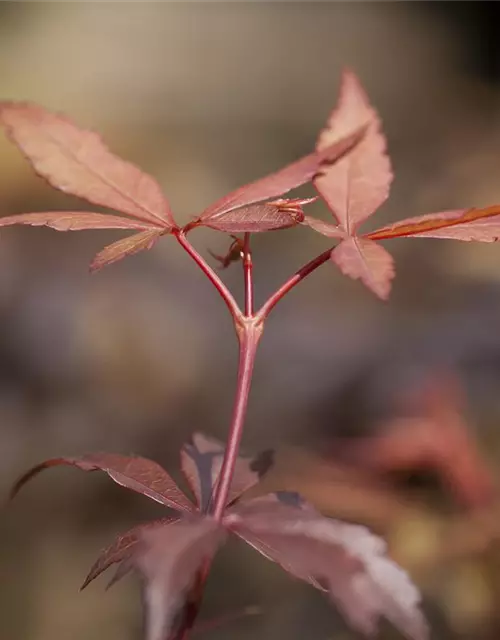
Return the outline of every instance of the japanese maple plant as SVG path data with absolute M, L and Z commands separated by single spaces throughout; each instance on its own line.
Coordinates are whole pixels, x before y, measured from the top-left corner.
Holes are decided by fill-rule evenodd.
M 40 470 L 59 465 L 71 465 L 85 471 L 103 470 L 116 483 L 156 501 L 170 510 L 164 519 L 142 524 L 125 533 L 101 553 L 85 581 L 84 586 L 113 564 L 119 565 L 113 582 L 132 570 L 140 576 L 143 590 L 146 640 L 187 639 L 195 623 L 212 559 L 229 535 L 237 536 L 292 575 L 326 593 L 354 629 L 370 637 L 376 632 L 380 617 L 386 617 L 410 640 L 423 640 L 429 636 L 418 593 L 405 572 L 386 556 L 386 543 L 362 526 L 324 517 L 301 497 L 284 491 L 253 499 L 246 498 L 245 491 L 257 483 L 273 461 L 269 453 L 250 458 L 239 456 L 256 352 L 267 319 L 283 296 L 325 263 L 339 267 L 343 274 L 362 281 L 379 299 L 387 300 L 394 275 L 393 258 L 376 240 L 400 237 L 425 237 L 492 242 L 500 237 L 500 206 L 444 211 L 404 220 L 365 234 L 359 228 L 388 197 L 392 174 L 380 121 L 353 72 L 343 73 L 339 100 L 311 153 L 276 172 L 240 188 L 216 201 L 184 226 L 179 226 L 159 185 L 152 177 L 109 152 L 96 133 L 79 128 L 68 119 L 30 103 L 0 102 L 0 120 L 9 138 L 17 145 L 39 175 L 55 187 L 122 215 L 88 211 L 55 211 L 14 215 L 0 219 L 0 226 L 19 224 L 45 225 L 59 231 L 94 229 L 123 229 L 135 232 L 104 248 L 90 264 L 93 271 L 152 246 L 164 236 L 180 246 L 207 277 L 231 314 L 240 348 L 234 408 L 225 445 L 197 433 L 181 450 L 181 466 L 194 496 L 188 497 L 159 464 L 145 458 L 103 453 L 47 460 L 30 470 L 13 486 L 13 495 Z M 251 234 L 300 226 L 320 233 L 334 243 L 291 276 L 259 309 L 254 303 Z M 223 267 L 241 261 L 244 281 L 244 303 L 241 308 L 216 271 L 192 245 L 190 235 L 203 225 L 232 236 L 227 255 L 220 258 Z M 284 194 L 311 181 L 333 216 L 329 223 L 304 214 L 304 207 L 315 199 L 286 199 Z

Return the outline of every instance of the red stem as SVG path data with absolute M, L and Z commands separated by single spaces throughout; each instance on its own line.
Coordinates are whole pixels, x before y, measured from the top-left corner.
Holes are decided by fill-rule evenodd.
M 211 281 L 225 302 L 233 318 L 239 342 L 239 361 L 235 402 L 226 448 L 217 485 L 211 505 L 212 516 L 218 521 L 222 519 L 228 499 L 243 430 L 257 346 L 263 329 L 263 323 L 257 322 L 253 316 L 253 284 L 252 261 L 249 243 L 249 234 L 245 234 L 244 253 L 243 263 L 245 291 L 244 314 L 240 309 L 228 289 L 218 276 L 187 240 L 184 229 L 173 233 L 181 245 Z M 176 640 L 187 640 L 192 629 L 200 607 L 205 583 L 209 572 L 212 559 L 208 558 L 200 569 L 184 613 L 185 618 L 179 629 L 172 637 Z
M 244 427 L 256 352 L 266 319 L 276 304 L 301 281 L 330 258 L 331 248 L 308 263 L 298 271 L 277 290 L 260 309 L 258 313 L 254 314 L 253 268 L 250 246 L 250 234 L 245 232 L 243 256 L 244 285 L 245 289 L 244 314 L 239 308 L 232 295 L 219 277 L 187 240 L 184 230 L 178 230 L 173 233 L 180 244 L 210 280 L 226 304 L 233 318 L 239 341 L 239 360 L 236 392 L 232 417 L 226 447 L 219 477 L 211 505 L 211 514 L 217 521 L 221 521 L 227 504 Z M 188 637 L 198 613 L 204 588 L 211 562 L 210 557 L 199 571 L 197 583 L 193 591 L 194 599 L 186 613 L 186 619 L 175 637 L 184 639 Z
M 300 282 L 328 260 L 330 256 L 332 249 L 330 248 L 309 262 L 300 269 L 290 278 L 268 299 L 257 313 L 255 317 L 259 322 L 263 324 L 272 310 L 281 299 Z
M 221 521 L 227 503 L 235 466 L 238 457 L 239 447 L 243 431 L 256 351 L 262 331 L 262 325 L 257 323 L 251 318 L 245 318 L 236 324 L 239 343 L 239 361 L 235 402 L 227 443 L 219 477 L 212 503 L 212 515 L 216 520 Z M 187 640 L 191 634 L 194 624 L 200 608 L 205 584 L 209 573 L 212 558 L 207 558 L 198 572 L 197 580 L 192 590 L 190 602 L 186 605 L 184 622 L 171 640 Z
M 244 306 L 245 312 L 245 316 L 248 317 L 252 316 L 254 311 L 253 275 L 253 266 L 252 257 L 250 249 L 250 233 L 245 233 L 244 238 L 243 261 L 245 292 L 245 302 Z
M 205 274 L 215 287 L 227 306 L 236 323 L 242 317 L 242 313 L 232 295 L 226 286 L 215 272 L 199 253 L 196 251 L 187 238 L 183 229 L 177 229 L 173 233 L 179 243 Z
M 243 430 L 257 346 L 263 329 L 263 323 L 255 321 L 253 317 L 253 284 L 252 261 L 249 243 L 250 233 L 245 234 L 243 259 L 245 292 L 244 315 L 240 310 L 232 295 L 219 277 L 188 241 L 184 230 L 180 229 L 175 232 L 175 236 L 181 245 L 197 264 L 214 285 L 228 307 L 234 320 L 239 342 L 239 360 L 236 395 L 227 443 L 216 490 L 213 497 L 212 513 L 215 519 L 221 520 L 227 502 Z
M 215 519 L 221 521 L 227 502 L 242 435 L 252 377 L 256 351 L 262 331 L 262 324 L 258 323 L 252 318 L 245 318 L 242 324 L 238 326 L 239 348 L 239 362 L 236 394 L 231 423 L 227 443 L 217 486 L 213 500 L 213 510 L 212 514 Z
M 213 498 L 213 515 L 216 520 L 221 520 L 227 503 L 244 426 L 257 346 L 263 330 L 263 323 L 254 321 L 253 312 L 253 267 L 250 246 L 250 234 L 246 232 L 244 237 L 243 258 L 244 284 L 245 295 L 244 304 L 244 318 L 235 323 L 239 341 L 239 361 L 237 379 L 237 386 L 232 418 L 223 460 L 216 489 Z

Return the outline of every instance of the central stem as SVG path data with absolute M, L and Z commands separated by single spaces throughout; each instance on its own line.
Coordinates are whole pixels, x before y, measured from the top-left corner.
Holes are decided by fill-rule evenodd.
M 228 500 L 229 493 L 243 431 L 251 383 L 256 351 L 262 331 L 262 325 L 255 322 L 253 318 L 246 318 L 238 328 L 239 348 L 239 361 L 236 394 L 231 423 L 224 456 L 217 486 L 213 500 L 213 517 L 217 520 L 221 519 Z
M 253 309 L 253 269 L 250 245 L 250 234 L 245 232 L 242 254 L 244 281 L 244 310 L 243 317 L 234 317 L 239 344 L 239 360 L 235 400 L 232 417 L 223 460 L 217 484 L 212 501 L 212 515 L 218 522 L 222 519 L 225 508 L 229 500 L 230 490 L 243 432 L 255 358 L 256 351 L 263 327 L 263 322 L 255 319 Z
M 221 469 L 209 509 L 210 513 L 214 519 L 220 522 L 230 498 L 230 492 L 244 427 L 257 347 L 268 315 L 279 301 L 300 282 L 328 260 L 331 253 L 331 248 L 318 256 L 300 269 L 273 294 L 257 313 L 254 312 L 253 267 L 250 246 L 250 233 L 245 233 L 242 254 L 245 297 L 243 311 L 239 308 L 233 297 L 219 277 L 188 241 L 182 229 L 175 234 L 179 243 L 199 266 L 215 287 L 225 302 L 233 318 L 239 344 L 239 360 L 234 407 Z M 184 619 L 175 635 L 175 640 L 187 640 L 199 612 L 205 584 L 212 561 L 211 557 L 206 559 L 198 571 L 196 580 L 184 609 Z
M 211 504 L 211 515 L 220 522 L 227 504 L 243 431 L 257 346 L 262 332 L 263 324 L 252 317 L 245 317 L 235 322 L 239 343 L 239 360 L 236 393 L 232 417 L 225 452 L 217 485 Z M 198 571 L 197 579 L 191 593 L 192 597 L 184 609 L 185 619 L 173 640 L 187 640 L 197 617 L 201 603 L 205 584 L 213 560 L 209 556 Z

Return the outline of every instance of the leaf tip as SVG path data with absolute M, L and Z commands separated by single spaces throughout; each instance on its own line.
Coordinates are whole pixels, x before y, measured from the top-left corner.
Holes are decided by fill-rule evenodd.
M 89 265 L 88 268 L 89 273 L 92 275 L 96 274 L 99 271 L 103 268 L 103 266 L 100 262 L 96 256 Z
M 82 592 L 90 583 L 92 579 L 87 576 L 82 584 L 79 589 L 79 592 Z
M 19 477 L 12 486 L 9 492 L 8 497 L 8 502 L 12 501 L 17 495 L 27 482 L 28 482 L 36 475 L 45 469 L 60 464 L 60 459 L 52 459 L 38 464 L 31 468 Z

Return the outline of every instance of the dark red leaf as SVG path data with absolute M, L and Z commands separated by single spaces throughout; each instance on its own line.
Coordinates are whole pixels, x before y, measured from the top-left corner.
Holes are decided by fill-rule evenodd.
M 331 166 L 324 166 L 314 180 L 314 184 L 338 221 L 338 227 L 309 217 L 303 223 L 328 237 L 345 238 L 331 253 L 331 260 L 339 266 L 343 273 L 355 279 L 359 279 L 378 296 L 384 300 L 388 297 L 394 273 L 393 259 L 382 247 L 357 237 L 357 229 L 387 198 L 393 177 L 389 159 L 386 153 L 386 143 L 380 129 L 380 121 L 355 75 L 348 71 L 343 75 L 338 106 L 331 114 L 326 128 L 321 132 L 316 147 L 320 152 L 348 132 L 364 126 L 366 131 L 360 143 Z
M 151 229 L 119 240 L 107 246 L 96 255 L 90 266 L 90 270 L 94 272 L 102 268 L 122 259 L 127 256 L 135 254 L 143 250 L 150 250 L 156 242 L 162 235 L 161 231 Z
M 310 181 L 318 172 L 321 166 L 335 162 L 359 143 L 365 132 L 365 127 L 356 126 L 345 132 L 343 136 L 339 136 L 329 145 L 302 158 L 295 162 L 288 165 L 282 169 L 263 178 L 239 188 L 218 200 L 207 208 L 200 217 L 200 221 L 204 223 L 208 219 L 216 215 L 229 212 L 237 208 L 250 205 L 271 198 L 278 197 Z
M 344 274 L 354 279 L 359 279 L 381 299 L 386 300 L 389 296 L 392 280 L 395 274 L 393 257 L 381 246 L 369 239 L 355 236 L 343 241 L 332 250 L 331 258 Z
M 91 454 L 77 458 L 57 458 L 47 460 L 35 466 L 22 476 L 15 484 L 11 492 L 13 498 L 23 486 L 36 475 L 47 468 L 63 465 L 74 466 L 84 471 L 91 471 L 100 470 L 106 472 L 117 484 L 144 495 L 170 508 L 182 511 L 189 512 L 193 510 L 193 505 L 163 468 L 153 461 L 145 458 L 103 453 L 104 454 Z
M 196 574 L 206 559 L 211 559 L 224 540 L 226 534 L 222 526 L 211 518 L 203 517 L 194 517 L 181 520 L 162 528 L 144 529 L 140 535 L 140 543 L 131 559 L 132 566 L 141 575 L 143 584 L 143 596 L 145 611 L 145 640 L 167 640 L 189 589 L 193 584 Z
M 420 595 L 404 571 L 386 556 L 386 543 L 363 526 L 349 524 L 323 517 L 311 507 L 307 509 L 278 502 L 255 500 L 233 508 L 225 518 L 223 524 L 270 559 L 280 564 L 287 572 L 326 591 L 355 629 L 370 637 L 376 632 L 379 618 L 385 616 L 411 640 L 425 640 L 428 636 L 427 625 L 419 607 Z
M 98 558 L 91 568 L 80 590 L 85 589 L 90 583 L 113 564 L 128 560 L 133 554 L 140 540 L 142 530 L 158 527 L 162 527 L 177 521 L 177 519 L 167 518 L 145 523 L 135 527 L 123 534 L 119 535 L 111 545 L 101 551 Z
M 386 153 L 386 141 L 381 131 L 379 118 L 369 102 L 365 93 L 353 72 L 346 71 L 343 75 L 338 106 L 332 113 L 328 121 L 327 128 L 321 132 L 316 148 L 321 151 L 349 132 L 367 126 L 366 132 L 359 144 L 337 162 L 323 169 L 313 182 L 343 229 L 350 235 L 354 235 L 359 225 L 371 215 L 386 200 L 393 177 L 389 159 Z
M 366 237 L 374 239 L 382 239 L 398 237 L 424 237 L 461 240 L 465 241 L 496 242 L 500 237 L 500 205 L 495 205 L 490 207 L 447 211 L 410 218 L 403 220 L 379 229 L 366 235 Z
M 298 199 L 290 200 L 284 199 L 241 207 L 225 212 L 215 214 L 209 217 L 204 217 L 201 224 L 217 230 L 231 233 L 254 232 L 261 232 L 287 228 L 295 226 L 304 220 L 304 215 L 301 206 L 313 202 L 316 198 L 310 199 Z
M 98 213 L 94 212 L 76 211 L 57 211 L 53 212 L 27 213 L 0 218 L 0 226 L 8 226 L 18 224 L 22 224 L 36 226 L 47 226 L 58 231 L 73 231 L 91 229 L 131 229 L 142 230 L 147 229 L 154 230 L 156 229 L 162 231 L 160 227 L 150 224 L 118 216 Z
M 78 127 L 64 116 L 50 112 L 35 104 L 10 102 L 0 103 L 0 120 L 12 141 L 17 145 L 33 166 L 37 173 L 49 181 L 52 186 L 85 199 L 92 203 L 120 211 L 141 220 L 158 224 L 164 229 L 171 229 L 175 225 L 169 205 L 156 181 L 136 167 L 111 153 L 96 133 Z
M 255 506 L 265 509 L 273 508 L 273 505 L 284 505 L 300 509 L 316 511 L 312 505 L 304 500 L 297 492 L 285 491 L 278 491 L 268 494 L 253 499 L 248 503 L 253 511 Z M 227 524 L 228 528 L 241 537 L 261 554 L 273 562 L 277 562 L 282 566 L 286 565 L 286 558 L 279 559 L 279 550 L 271 548 L 261 539 L 248 530 L 242 535 L 237 528 L 233 530 L 232 519 L 231 511 L 224 523 Z M 314 586 L 320 590 L 326 591 L 318 581 L 311 577 L 309 581 Z
M 207 437 L 200 433 L 195 433 L 192 437 L 192 441 L 184 445 L 181 451 L 181 464 L 182 470 L 196 498 L 199 507 L 203 512 L 208 507 L 214 490 L 216 486 L 223 459 L 225 448 L 224 444 L 212 438 Z M 227 504 L 234 502 L 247 490 L 257 483 L 273 464 L 273 451 L 267 450 L 252 458 L 248 457 L 238 457 Z

